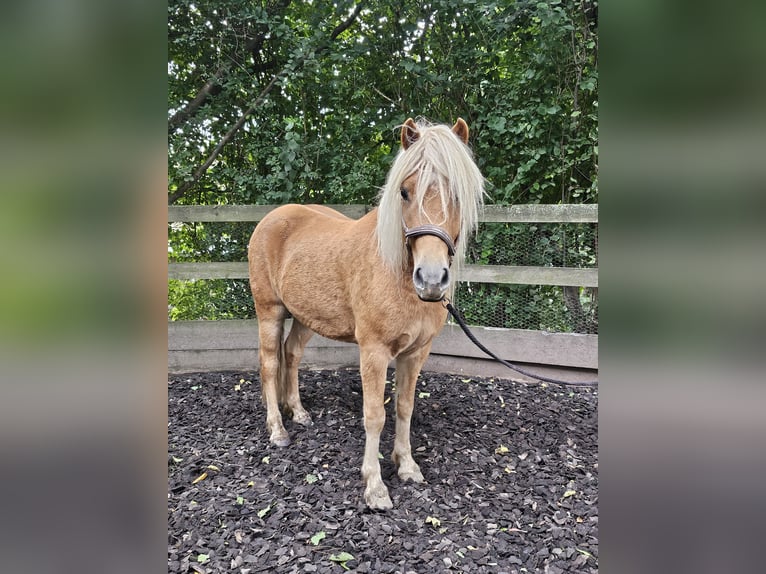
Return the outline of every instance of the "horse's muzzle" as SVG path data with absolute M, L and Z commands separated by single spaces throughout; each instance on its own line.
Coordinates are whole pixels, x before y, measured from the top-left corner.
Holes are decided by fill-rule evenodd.
M 450 283 L 450 273 L 448 268 L 436 265 L 423 265 L 416 268 L 413 273 L 413 282 L 416 293 L 421 300 L 431 302 L 442 300 L 448 290 Z

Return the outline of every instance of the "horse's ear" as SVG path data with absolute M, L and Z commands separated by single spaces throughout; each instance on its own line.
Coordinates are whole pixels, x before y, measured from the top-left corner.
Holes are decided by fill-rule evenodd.
M 402 147 L 405 151 L 411 145 L 416 142 L 420 135 L 417 126 L 412 118 L 408 118 L 402 127 L 400 138 Z
M 455 124 L 452 129 L 452 131 L 464 144 L 468 144 L 469 134 L 469 129 L 466 123 L 462 118 L 458 118 Z

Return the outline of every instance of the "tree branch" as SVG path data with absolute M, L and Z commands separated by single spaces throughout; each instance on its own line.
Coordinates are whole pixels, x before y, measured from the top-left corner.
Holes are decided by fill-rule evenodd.
M 271 90 L 281 74 L 274 75 L 268 84 L 261 92 L 252 105 L 248 108 L 231 128 L 226 133 L 216 146 L 203 164 L 194 171 L 192 181 L 186 181 L 179 185 L 177 190 L 169 196 L 169 204 L 174 203 L 184 195 L 187 191 L 193 187 L 206 171 L 214 162 L 225 146 L 232 140 L 234 136 L 245 123 L 247 119 L 262 102 Z
M 187 120 L 202 106 L 213 91 L 218 86 L 218 82 L 225 73 L 225 69 L 222 67 L 217 70 L 213 76 L 200 90 L 193 100 L 174 114 L 168 121 L 168 132 L 171 132 Z
M 299 68 L 309 58 L 308 54 L 301 57 L 294 65 L 283 68 L 278 74 L 274 75 L 255 100 L 240 117 L 237 121 L 226 133 L 215 147 L 203 164 L 196 169 L 192 175 L 192 180 L 182 182 L 175 191 L 169 195 L 169 204 L 173 204 L 194 187 L 207 170 L 215 161 L 223 149 L 233 138 L 246 122 L 248 118 L 264 100 L 279 79 L 293 69 Z M 365 2 L 360 2 L 349 17 L 334 28 L 330 36 L 330 42 L 336 39 L 341 33 L 349 28 L 356 20 Z M 316 53 L 320 53 L 329 47 L 329 43 L 317 48 Z
M 333 31 L 330 36 L 330 40 L 333 41 L 343 32 L 349 28 L 356 20 L 363 7 L 364 2 L 360 2 L 346 21 L 340 23 Z

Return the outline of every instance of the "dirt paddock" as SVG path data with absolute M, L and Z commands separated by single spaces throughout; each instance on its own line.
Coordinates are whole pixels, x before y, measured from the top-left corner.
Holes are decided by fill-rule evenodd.
M 388 400 L 386 425 L 381 440 L 382 472 L 395 507 L 388 512 L 373 512 L 365 507 L 360 469 L 364 443 L 361 383 L 358 371 L 300 371 L 302 402 L 312 415 L 315 425 L 307 428 L 284 421 L 293 443 L 284 450 L 270 445 L 265 427 L 265 410 L 260 401 L 260 384 L 256 372 L 215 372 L 168 376 L 168 572 L 215 572 L 314 572 L 427 573 L 598 572 L 598 390 L 465 377 L 425 372 L 419 377 L 412 426 L 412 452 L 425 477 L 426 484 L 401 483 L 389 455 L 393 444 L 394 400 Z M 387 397 L 394 392 L 389 383 Z

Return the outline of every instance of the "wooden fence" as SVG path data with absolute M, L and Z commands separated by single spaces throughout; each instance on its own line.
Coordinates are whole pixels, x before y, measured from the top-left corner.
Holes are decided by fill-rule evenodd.
M 169 371 L 178 372 L 217 370 L 253 370 L 258 368 L 258 336 L 256 320 L 223 320 L 219 321 L 175 321 L 168 324 Z M 539 365 L 541 374 L 567 368 L 574 368 L 583 372 L 572 371 L 574 378 L 592 378 L 593 371 L 598 369 L 598 335 L 477 327 L 474 330 L 478 338 L 506 360 Z M 462 265 L 458 281 L 465 282 L 598 287 L 598 270 L 594 268 L 569 268 L 481 265 Z M 488 360 L 465 336 L 456 325 L 447 324 L 436 340 L 425 369 L 485 376 L 512 376 L 511 372 Z M 525 223 L 598 223 L 597 205 L 553 205 L 485 206 L 480 222 Z M 169 206 L 167 222 L 258 222 L 276 206 Z M 341 368 L 358 366 L 358 350 L 355 345 L 333 341 L 316 335 L 312 338 L 306 350 L 303 365 L 316 368 Z M 169 263 L 169 279 L 247 279 L 248 273 L 247 262 L 203 262 L 199 263 Z M 359 218 L 371 208 L 360 205 L 337 205 L 332 207 L 353 218 Z

